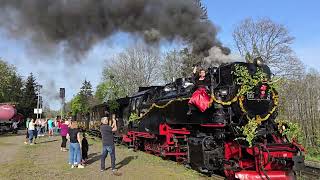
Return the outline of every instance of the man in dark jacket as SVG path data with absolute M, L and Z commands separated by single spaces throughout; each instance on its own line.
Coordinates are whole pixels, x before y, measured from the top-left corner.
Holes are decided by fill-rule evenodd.
M 102 138 L 102 146 L 103 144 L 101 159 L 101 171 L 104 171 L 105 169 L 105 160 L 108 154 L 109 153 L 110 153 L 111 161 L 111 165 L 112 173 L 117 176 L 122 175 L 116 170 L 115 165 L 115 160 L 116 160 L 115 156 L 115 152 L 114 139 L 113 132 L 117 131 L 117 127 L 115 117 L 115 115 L 112 115 L 112 119 L 105 117 L 104 116 L 101 120 L 102 125 L 100 126 L 100 130 Z

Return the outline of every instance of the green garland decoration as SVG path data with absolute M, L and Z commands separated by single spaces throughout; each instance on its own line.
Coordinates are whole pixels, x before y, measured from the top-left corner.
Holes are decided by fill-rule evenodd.
M 275 88 L 278 84 L 275 82 L 268 81 L 267 74 L 263 72 L 263 70 L 262 69 L 258 67 L 256 73 L 252 75 L 250 75 L 248 68 L 244 66 L 240 66 L 239 64 L 235 65 L 235 71 L 232 71 L 232 75 L 233 74 L 237 77 L 236 80 L 237 84 L 240 85 L 237 96 L 239 96 L 238 98 L 240 107 L 242 111 L 243 112 L 247 115 L 248 123 L 244 126 L 239 129 L 241 129 L 246 141 L 249 143 L 249 147 L 252 147 L 253 141 L 256 135 L 256 130 L 261 123 L 263 121 L 267 120 L 271 115 L 275 111 L 278 104 L 278 96 L 275 92 Z M 252 118 L 249 117 L 246 110 L 243 105 L 243 101 L 245 96 L 248 92 L 253 92 L 254 88 L 258 86 L 259 83 L 264 83 L 269 85 L 269 92 L 271 91 L 274 103 L 274 106 L 268 114 L 264 117 L 263 118 L 258 115 L 256 117 Z
M 129 118 L 129 122 L 133 122 L 138 120 L 139 118 L 139 116 L 134 112 L 130 114 Z
M 264 73 L 262 69 L 258 67 L 256 72 L 255 74 L 251 76 L 247 67 L 236 64 L 234 67 L 235 67 L 235 71 L 230 72 L 235 75 L 237 77 L 236 80 L 237 84 L 241 86 L 238 92 L 238 95 L 246 95 L 246 93 L 251 92 L 252 92 L 255 87 L 260 83 L 263 82 L 269 84 L 267 85 L 272 84 L 268 82 L 267 75 L 268 74 Z
M 259 124 L 255 119 L 250 119 L 246 125 L 242 127 L 241 128 L 242 132 L 245 136 L 245 140 L 249 143 L 249 147 L 252 147 L 253 140 L 256 136 L 256 129 L 258 128 Z

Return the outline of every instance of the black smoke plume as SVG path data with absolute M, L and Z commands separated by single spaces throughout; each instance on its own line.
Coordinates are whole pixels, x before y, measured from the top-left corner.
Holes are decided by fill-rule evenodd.
M 166 40 L 171 41 L 177 39 L 181 39 L 191 45 L 194 53 L 207 56 L 209 49 L 216 46 L 221 48 L 223 52 L 229 53 L 228 49 L 223 47 L 221 43 L 216 39 L 217 29 L 211 21 L 203 19 L 203 10 L 198 4 L 198 0 L 0 0 L 0 25 L 2 28 L 9 29 L 14 37 L 31 36 L 32 42 L 42 47 L 53 47 L 47 45 L 62 45 L 67 49 L 73 52 L 80 53 L 85 53 L 96 43 L 111 36 L 117 32 L 127 32 L 144 38 L 145 42 L 150 44 L 157 43 L 161 40 Z

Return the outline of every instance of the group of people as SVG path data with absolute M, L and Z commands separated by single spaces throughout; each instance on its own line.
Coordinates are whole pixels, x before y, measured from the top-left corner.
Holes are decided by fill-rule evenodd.
M 48 132 L 49 137 L 50 136 L 53 136 L 54 131 L 59 132 L 61 123 L 60 117 L 54 120 L 52 118 L 44 119 L 39 119 L 27 118 L 26 123 L 26 129 L 27 131 L 25 144 L 29 144 L 28 143 L 31 145 L 35 144 L 38 137 L 43 136 Z
M 67 151 L 66 148 L 66 143 L 68 139 L 70 143 L 69 146 L 69 163 L 71 166 L 71 168 L 84 168 L 84 165 L 88 158 L 88 152 L 89 148 L 87 139 L 86 138 L 85 133 L 83 133 L 83 137 L 81 139 L 81 131 L 78 127 L 77 121 L 72 121 L 69 125 L 66 123 L 63 124 L 61 128 L 61 135 L 62 139 L 61 148 L 62 151 Z
M 76 121 L 72 121 L 68 129 L 65 129 L 62 125 L 61 129 L 62 141 L 62 146 L 64 145 L 67 138 L 70 142 L 69 149 L 69 163 L 71 166 L 71 168 L 84 168 L 83 164 L 84 165 L 88 157 L 88 142 L 84 134 L 81 140 L 81 134 L 80 130 Z M 111 158 L 111 166 L 112 174 L 117 176 L 121 175 L 116 168 L 116 160 L 114 140 L 113 132 L 117 131 L 117 126 L 115 114 L 110 117 L 102 117 L 101 122 L 100 130 L 102 138 L 102 150 L 100 168 L 101 173 L 106 170 L 105 165 L 105 160 L 109 153 Z M 66 138 L 64 137 L 66 133 Z M 82 156 L 82 161 L 80 160 Z M 68 131 L 67 133 L 64 131 Z
M 26 122 L 27 133 L 26 140 L 25 144 L 29 144 L 32 145 L 36 143 L 36 140 L 39 135 L 46 133 L 48 128 L 48 134 L 50 138 L 54 133 L 54 127 L 57 127 L 58 131 L 60 134 L 62 140 L 61 143 L 61 152 L 67 152 L 67 141 L 69 141 L 69 155 L 68 159 L 71 166 L 71 168 L 84 168 L 86 163 L 88 159 L 88 155 L 89 145 L 84 132 L 82 132 L 78 125 L 77 121 L 72 121 L 71 118 L 67 119 L 62 119 L 58 118 L 54 120 L 50 118 L 45 120 L 28 118 Z M 109 117 L 102 117 L 101 122 L 100 130 L 102 137 L 102 150 L 100 168 L 101 172 L 105 171 L 105 160 L 109 153 L 111 158 L 111 169 L 113 174 L 118 176 L 122 174 L 116 170 L 116 158 L 115 151 L 114 138 L 113 133 L 117 130 L 117 126 L 116 117 L 114 113 Z

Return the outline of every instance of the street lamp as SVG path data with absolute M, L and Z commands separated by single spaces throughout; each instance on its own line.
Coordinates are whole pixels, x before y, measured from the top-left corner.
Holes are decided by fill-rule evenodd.
M 64 110 L 65 98 L 65 88 L 60 88 L 60 92 L 61 106 L 61 120 L 63 115 Z
M 37 95 L 37 119 L 39 119 L 40 109 L 39 111 L 40 107 L 40 103 L 41 89 L 43 86 L 39 84 L 38 83 L 36 87 Z

